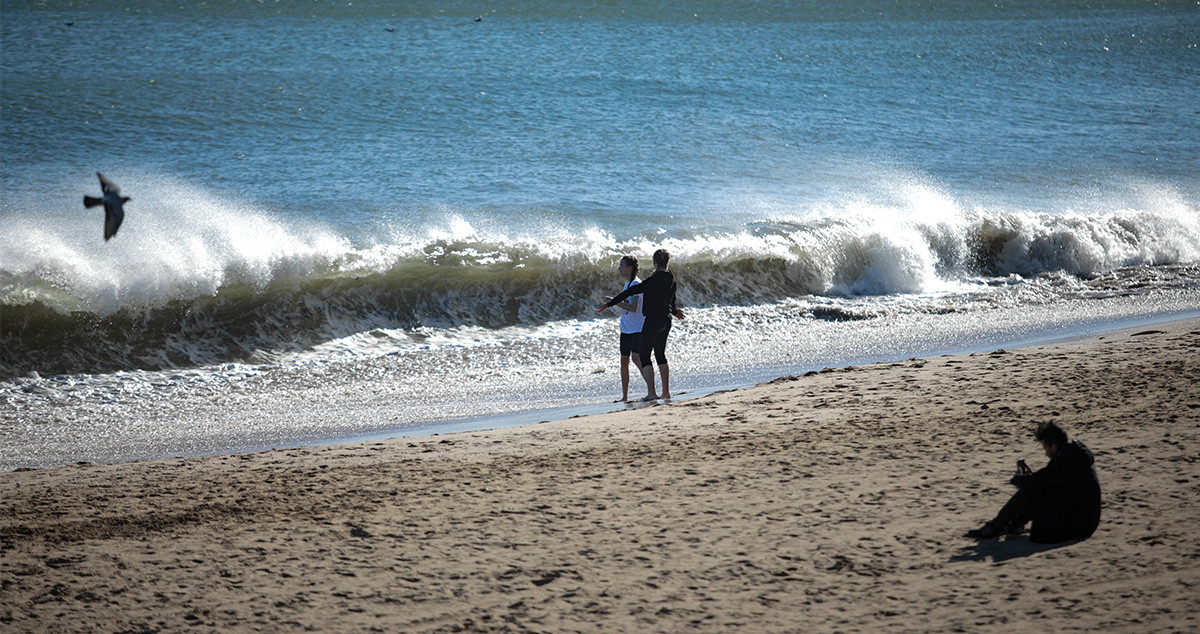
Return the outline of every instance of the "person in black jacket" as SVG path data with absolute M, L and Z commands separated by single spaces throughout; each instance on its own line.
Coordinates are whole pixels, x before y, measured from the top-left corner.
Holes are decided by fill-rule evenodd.
M 676 307 L 676 283 L 673 275 L 668 269 L 670 254 L 666 249 L 659 249 L 653 255 L 655 272 L 639 284 L 635 284 L 596 308 L 597 314 L 631 296 L 641 294 L 644 320 L 641 336 L 639 354 L 642 365 L 641 370 L 648 389 L 647 396 L 642 400 L 649 401 L 660 398 L 655 389 L 654 367 L 651 363 L 652 355 L 657 363 L 662 379 L 662 398 L 671 399 L 669 384 L 669 366 L 665 352 L 667 340 L 672 324 L 672 317 L 685 318 L 683 312 Z
M 1054 422 L 1039 424 L 1035 433 L 1050 460 L 1045 467 L 1035 472 L 1031 471 L 1022 460 L 1018 462 L 1018 472 L 1010 481 L 1018 489 L 994 518 L 980 528 L 969 531 L 966 536 L 978 539 L 991 539 L 1004 532 L 1019 533 L 1027 522 L 1032 521 L 1030 541 L 1038 543 L 1053 543 L 1090 537 L 1099 525 L 1101 506 L 1101 490 L 1091 450 L 1080 440 L 1069 441 L 1066 432 Z

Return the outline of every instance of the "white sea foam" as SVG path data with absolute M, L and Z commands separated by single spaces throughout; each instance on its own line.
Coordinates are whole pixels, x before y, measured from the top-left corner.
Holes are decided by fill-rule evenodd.
M 506 225 L 502 218 L 477 219 L 449 210 L 418 225 L 368 235 L 360 245 L 327 227 L 298 224 L 288 218 L 175 180 L 146 174 L 112 174 L 113 180 L 133 182 L 127 222 L 113 241 L 99 239 L 99 215 L 65 210 L 54 201 L 16 218 L 0 253 L 0 296 L 6 314 L 4 374 L 19 375 L 29 370 L 63 373 L 107 369 L 163 368 L 237 360 L 268 362 L 306 350 L 369 349 L 369 332 L 441 333 L 461 343 L 464 329 L 538 328 L 566 320 L 587 318 L 600 297 L 614 293 L 616 260 L 625 253 L 637 254 L 648 272 L 651 252 L 663 245 L 672 252 L 681 303 L 690 306 L 751 306 L 810 296 L 878 298 L 896 295 L 983 294 L 1017 280 L 1059 275 L 1054 292 L 1093 292 L 1086 281 L 1132 265 L 1177 266 L 1200 262 L 1200 211 L 1168 188 L 1142 188 L 1133 207 L 1051 213 L 966 206 L 932 183 L 904 179 L 883 188 L 885 196 L 832 201 L 799 213 L 774 213 L 761 220 L 621 236 L 604 226 Z M 1041 286 L 1023 281 L 1001 301 L 1038 300 Z
M 105 316 L 121 308 L 160 306 L 172 300 L 210 296 L 229 286 L 245 286 L 260 290 L 277 280 L 302 278 L 328 269 L 351 249 L 345 239 L 317 227 L 299 231 L 264 211 L 165 176 L 133 172 L 108 175 L 115 182 L 126 185 L 123 194 L 134 197 L 126 206 L 126 217 L 118 235 L 106 243 L 99 237 L 104 213 L 96 209 L 85 211 L 76 196 L 25 203 L 24 208 L 6 219 L 8 235 L 0 252 L 0 272 L 4 296 L 23 290 L 53 288 L 73 298 L 77 306 Z M 85 180 L 63 190 L 90 192 L 98 185 Z
M 135 195 L 120 234 L 107 244 L 99 239 L 100 214 L 63 208 L 76 201 L 51 200 L 11 216 L 0 256 L 0 294 L 8 304 L 21 304 L 37 296 L 68 298 L 67 306 L 106 315 L 121 308 L 161 306 L 171 301 L 214 296 L 223 289 L 243 287 L 254 293 L 282 283 L 296 284 L 318 277 L 398 273 L 419 263 L 452 267 L 439 273 L 444 283 L 460 291 L 474 283 L 489 284 L 488 272 L 522 269 L 578 276 L 587 267 L 608 268 L 621 253 L 636 253 L 649 267 L 649 254 L 662 245 L 673 252 L 677 269 L 701 286 L 769 287 L 774 279 L 754 279 L 758 273 L 791 279 L 783 286 L 807 292 L 858 295 L 937 292 L 977 275 L 1027 275 L 1060 270 L 1076 275 L 1092 275 L 1125 266 L 1200 262 L 1200 211 L 1167 187 L 1143 187 L 1137 207 L 1095 210 L 1064 209 L 1055 213 L 969 207 L 933 184 L 900 180 L 881 199 L 832 201 L 797 213 L 778 213 L 740 226 L 711 222 L 691 230 L 672 229 L 644 235 L 618 236 L 605 227 L 509 226 L 497 220 L 482 229 L 452 210 L 422 226 L 393 230 L 357 245 L 327 227 L 298 224 L 278 214 L 164 176 L 131 173 L 111 175 L 133 186 L 126 193 Z M 784 262 L 784 270 L 758 270 L 772 261 Z

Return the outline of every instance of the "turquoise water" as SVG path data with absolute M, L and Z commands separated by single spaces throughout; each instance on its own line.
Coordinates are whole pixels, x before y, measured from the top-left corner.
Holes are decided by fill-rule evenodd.
M 598 401 L 614 391 L 609 322 L 592 317 L 591 306 L 620 285 L 613 271 L 619 255 L 671 248 L 682 300 L 696 318 L 675 336 L 674 374 L 697 389 L 823 363 L 974 345 L 1087 324 L 1200 308 L 1200 10 L 1189 2 L 978 2 L 702 3 L 354 3 L 5 2 L 0 17 L 0 216 L 7 228 L 0 240 L 0 425 L 15 465 L 68 459 L 64 450 L 29 448 L 76 435 L 95 445 L 145 446 L 127 455 L 206 451 L 384 430 L 446 419 Z M 104 243 L 98 210 L 84 211 L 79 198 L 98 194 L 97 170 L 133 198 L 118 237 Z M 296 402 L 326 402 L 300 425 Z M 207 422 L 165 415 L 183 402 Z M 248 425 L 259 407 L 277 422 Z M 348 412 L 348 422 L 330 423 L 327 411 Z M 382 391 L 376 406 L 360 395 Z
M 180 10 L 175 2 L 102 3 L 69 9 L 65 3 L 6 3 L 3 27 L 5 185 L 35 198 L 69 185 L 82 190 L 97 168 L 135 186 L 143 171 L 165 175 L 268 210 L 291 223 L 324 225 L 361 243 L 387 239 L 389 230 L 437 225 L 447 211 L 501 217 L 505 227 L 539 223 L 546 216 L 572 227 L 598 225 L 625 234 L 763 219 L 764 212 L 803 213 L 849 196 L 878 197 L 893 193 L 881 174 L 931 183 L 965 203 L 1039 211 L 1103 211 L 1138 198 L 1137 186 L 1153 183 L 1194 202 L 1197 192 L 1200 10 L 1191 2 L 1032 2 L 982 6 L 975 2 L 865 2 L 749 4 L 735 8 L 703 3 L 601 8 L 589 3 L 500 3 L 476 20 L 477 4 L 437 11 L 403 3 L 226 3 Z

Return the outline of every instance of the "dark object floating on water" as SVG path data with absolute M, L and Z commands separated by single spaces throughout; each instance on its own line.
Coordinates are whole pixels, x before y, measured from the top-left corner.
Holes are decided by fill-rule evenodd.
M 103 195 L 99 198 L 84 195 L 84 202 L 85 208 L 91 208 L 103 204 L 105 211 L 104 237 L 106 241 L 115 236 L 124 218 L 123 204 L 132 198 L 120 196 L 120 188 L 97 172 Z

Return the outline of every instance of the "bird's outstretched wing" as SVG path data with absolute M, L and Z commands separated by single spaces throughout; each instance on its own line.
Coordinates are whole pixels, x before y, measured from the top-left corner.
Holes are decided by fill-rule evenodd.
M 118 196 L 120 195 L 120 188 L 103 176 L 100 172 L 96 172 L 99 179 L 102 191 L 105 194 L 112 194 Z
M 115 206 L 111 207 L 106 206 L 106 211 L 104 237 L 106 241 L 115 236 L 123 220 L 124 215 L 123 210 L 120 206 Z

